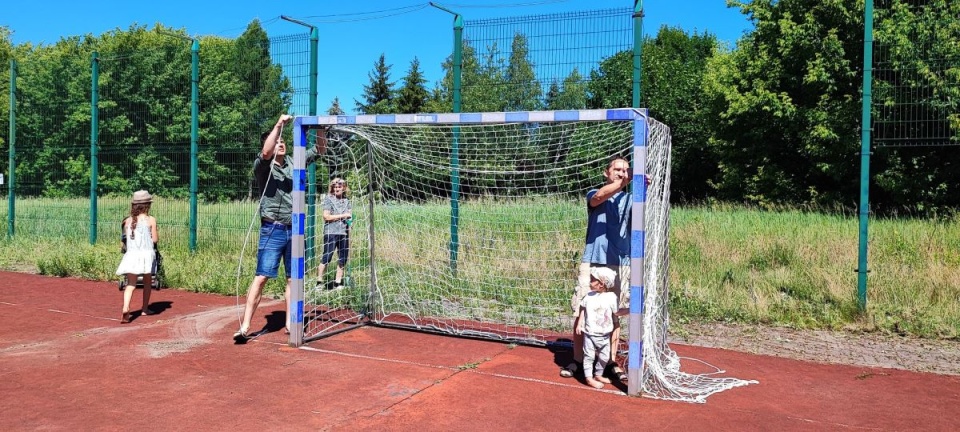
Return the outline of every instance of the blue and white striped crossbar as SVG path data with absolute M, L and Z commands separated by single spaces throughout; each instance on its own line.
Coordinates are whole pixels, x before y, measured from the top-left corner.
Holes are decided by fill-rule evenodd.
M 370 124 L 442 124 L 453 125 L 549 122 L 604 121 L 628 121 L 646 117 L 647 109 L 619 108 L 615 109 L 537 111 L 503 112 L 423 114 L 397 114 L 355 115 L 297 116 L 294 121 L 294 127 L 324 127 L 337 125 Z

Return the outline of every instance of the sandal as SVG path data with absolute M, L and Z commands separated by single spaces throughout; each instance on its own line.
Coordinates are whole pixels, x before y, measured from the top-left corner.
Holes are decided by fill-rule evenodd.
M 620 381 L 623 382 L 627 381 L 628 377 L 627 373 L 620 367 L 618 366 L 614 366 L 611 370 L 611 374 L 615 377 Z
M 561 368 L 560 372 L 560 376 L 566 378 L 573 377 L 579 368 L 579 364 L 575 362 L 572 362 L 565 367 Z

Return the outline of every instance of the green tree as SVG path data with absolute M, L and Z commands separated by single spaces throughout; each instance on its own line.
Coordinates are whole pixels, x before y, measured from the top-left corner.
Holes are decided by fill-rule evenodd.
M 90 56 L 95 40 L 90 36 L 65 38 L 52 45 L 35 47 L 27 44 L 15 48 L 19 69 L 17 87 L 17 137 L 18 157 L 17 167 L 18 195 L 31 196 L 53 193 L 71 173 L 62 168 L 66 161 L 79 155 L 89 154 L 90 118 Z M 85 190 L 89 194 L 89 175 Z
M 563 81 L 562 89 L 555 80 L 551 85 L 545 98 L 545 105 L 547 109 L 552 110 L 585 109 L 587 105 L 587 86 L 577 68 L 574 68 L 568 76 Z
M 503 72 L 504 67 L 499 55 L 499 51 L 495 43 L 488 47 L 482 59 L 478 55 L 477 51 L 469 40 L 464 39 L 462 53 L 461 84 L 461 112 L 488 112 L 505 111 L 506 103 L 503 95 L 505 79 Z M 453 90 L 453 68 L 452 55 L 443 62 L 444 76 L 435 92 L 431 106 L 433 112 L 452 112 Z
M 340 102 L 338 97 L 335 97 L 331 103 L 330 107 L 326 111 L 328 115 L 344 115 L 345 111 L 341 107 Z
M 234 40 L 216 37 L 205 37 L 200 40 L 201 72 L 200 88 L 201 100 L 200 130 L 201 134 L 200 174 L 200 191 L 209 200 L 249 198 L 254 199 L 260 195 L 251 175 L 250 162 L 261 146 L 261 136 L 272 128 L 280 114 L 290 111 L 294 92 L 293 85 L 280 66 L 271 60 L 271 42 L 258 21 L 254 19 L 240 37 Z
M 0 26 L 0 77 L 10 77 L 10 62 L 13 58 L 13 45 L 10 38 L 11 33 L 8 27 L 4 26 Z M 4 95 L 9 95 L 9 79 L 0 78 L 0 92 Z M 0 105 L 0 118 L 9 119 L 9 103 Z M 0 134 L 0 149 L 4 149 L 7 143 L 6 138 L 6 134 Z M 5 169 L 0 172 L 6 172 Z
M 426 80 L 420 70 L 419 64 L 419 60 L 415 57 L 411 62 L 410 68 L 407 74 L 403 79 L 403 85 L 399 91 L 399 94 L 396 102 L 397 106 L 397 112 L 406 114 L 422 112 L 430 96 L 425 86 Z
M 643 94 L 652 117 L 671 127 L 672 143 L 672 164 L 673 170 L 671 198 L 676 201 L 703 201 L 713 192 L 710 186 L 718 174 L 717 156 L 709 143 L 711 132 L 707 125 L 703 81 L 708 61 L 719 47 L 715 36 L 708 34 L 688 34 L 682 29 L 663 26 L 653 39 L 645 39 L 643 46 Z
M 919 2 L 896 0 L 877 1 L 875 32 L 873 83 L 873 144 L 878 147 L 870 160 L 875 183 L 870 192 L 871 203 L 880 211 L 895 211 L 903 208 L 914 214 L 931 214 L 960 206 L 960 155 L 956 146 L 960 141 L 960 46 L 949 41 L 960 40 L 960 2 L 940 0 Z
M 714 131 L 712 143 L 717 153 L 720 171 L 715 185 L 722 199 L 744 200 L 764 205 L 779 203 L 809 203 L 822 204 L 855 201 L 857 194 L 859 105 L 860 97 L 860 66 L 862 62 L 863 3 L 840 0 L 766 0 L 739 4 L 756 29 L 739 41 L 737 49 L 729 55 L 715 57 L 709 64 L 705 80 L 709 113 L 706 117 Z
M 374 65 L 374 69 L 368 74 L 369 84 L 363 86 L 362 102 L 355 100 L 357 110 L 363 114 L 381 114 L 393 112 L 394 108 L 394 82 L 390 82 L 390 69 L 392 66 L 385 63 L 385 55 L 381 54 L 378 60 Z
M 517 33 L 512 40 L 511 51 L 505 74 L 506 87 L 504 94 L 506 98 L 506 110 L 513 111 L 526 111 L 542 109 L 542 104 L 540 98 L 542 93 L 541 85 L 537 79 L 533 64 L 529 58 L 529 50 L 527 38 L 521 33 Z
M 604 59 L 599 63 L 598 67 L 590 72 L 590 80 L 587 86 L 588 93 L 587 102 L 587 108 L 594 109 L 628 107 L 632 105 L 633 56 L 632 51 L 622 51 L 614 55 Z

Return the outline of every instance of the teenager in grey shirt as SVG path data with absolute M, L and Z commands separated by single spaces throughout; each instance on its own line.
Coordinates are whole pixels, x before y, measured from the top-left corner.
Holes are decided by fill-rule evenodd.
M 338 260 L 333 289 L 342 288 L 343 275 L 349 252 L 349 231 L 352 218 L 352 207 L 348 198 L 349 190 L 344 180 L 340 178 L 335 178 L 329 183 L 328 192 L 322 201 L 322 217 L 324 221 L 323 234 L 323 254 L 318 268 L 317 279 L 317 286 L 323 286 L 324 272 L 327 264 L 331 261 L 335 249 L 338 254 Z

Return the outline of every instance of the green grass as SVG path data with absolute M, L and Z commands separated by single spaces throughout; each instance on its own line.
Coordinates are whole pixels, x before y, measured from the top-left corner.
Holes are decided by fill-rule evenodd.
M 896 219 L 871 220 L 870 231 L 868 305 L 865 315 L 857 309 L 857 224 L 856 217 L 795 210 L 767 211 L 731 206 L 673 208 L 671 215 L 670 307 L 672 323 L 697 320 L 768 324 L 807 329 L 838 329 L 885 332 L 929 338 L 960 338 L 960 217 L 947 220 Z M 559 329 L 556 313 L 565 313 L 583 240 L 583 209 L 579 203 L 548 201 L 505 203 L 492 200 L 461 203 L 460 247 L 456 278 L 449 273 L 449 208 L 443 205 L 381 205 L 376 214 L 376 255 L 370 256 L 366 204 L 356 203 L 349 274 L 358 287 L 370 284 L 369 263 L 374 262 L 383 299 L 376 302 L 384 311 L 412 309 L 421 315 L 442 314 L 454 306 L 467 318 L 507 319 L 518 324 Z M 117 280 L 113 273 L 120 258 L 117 225 L 126 209 L 126 202 L 101 200 L 97 245 L 89 245 L 88 201 L 25 199 L 17 200 L 17 236 L 0 239 L 0 269 L 101 280 Z M 159 222 L 168 285 L 187 290 L 231 295 L 244 292 L 253 272 L 256 231 L 247 237 L 255 206 L 250 203 L 201 205 L 197 253 L 188 252 L 188 203 L 158 200 L 153 212 Z M 340 299 L 358 309 L 366 301 L 363 289 Z M 7 231 L 6 205 L 0 211 L 0 234 Z M 276 279 L 268 287 L 269 293 L 280 294 L 283 288 Z M 559 306 L 544 310 L 543 304 Z

